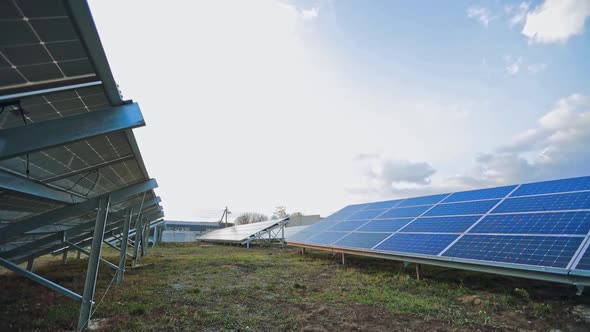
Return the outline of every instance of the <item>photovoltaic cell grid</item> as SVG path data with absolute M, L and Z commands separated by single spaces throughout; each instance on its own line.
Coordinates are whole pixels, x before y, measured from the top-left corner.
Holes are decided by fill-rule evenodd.
M 590 270 L 590 253 L 582 252 L 577 266 L 570 263 L 588 238 L 590 231 L 590 177 L 577 178 L 516 185 L 407 199 L 356 205 L 342 210 L 339 218 L 332 219 L 332 223 L 319 235 L 312 229 L 291 242 L 305 243 L 383 252 L 428 255 L 434 257 L 448 257 L 482 263 L 489 262 L 515 267 L 521 265 L 566 269 Z M 322 228 L 323 221 L 317 224 L 316 229 Z
M 0 33 L 0 96 L 5 100 L 19 99 L 20 109 L 13 105 L 5 106 L 0 112 L 0 130 L 29 125 L 79 114 L 104 110 L 112 106 L 105 94 L 105 88 L 99 80 L 88 57 L 99 50 L 87 52 L 72 19 L 60 0 L 43 1 L 11 0 L 0 2 L 0 30 L 8 33 Z M 116 132 L 3 160 L 0 163 L 0 171 L 26 177 L 27 159 L 30 172 L 30 181 L 37 181 L 54 189 L 66 191 L 84 198 L 96 196 L 135 183 L 147 180 L 143 165 L 132 147 L 133 133 Z M 0 229 L 28 217 L 62 207 L 61 203 L 49 202 L 38 197 L 10 192 L 0 192 Z M 47 238 L 42 232 L 46 229 L 42 227 L 0 245 L 0 253 L 15 246 Z M 68 229 L 75 225 L 95 220 L 95 212 L 83 216 L 60 220 L 50 224 L 48 228 L 64 227 Z M 142 203 L 142 194 L 110 207 L 111 217 L 120 216 L 125 208 Z M 67 89 L 51 93 L 40 93 L 46 88 Z M 153 191 L 148 191 L 144 199 L 149 200 L 155 197 Z M 31 94 L 25 97 L 14 96 L 19 93 Z M 120 220 L 108 221 L 107 227 Z M 92 225 L 89 230 L 84 236 L 91 236 Z M 93 170 L 85 173 L 85 167 Z M 73 84 L 76 88 L 68 89 Z
M 35 123 L 60 118 L 83 113 L 102 110 L 110 107 L 101 85 L 81 88 L 35 96 L 28 97 L 20 99 L 20 105 L 23 111 L 27 124 Z M 4 129 L 13 127 L 17 127 L 25 125 L 20 111 L 17 107 L 10 105 L 0 115 L 0 129 Z
M 28 84 L 46 81 L 58 81 L 70 78 L 96 76 L 87 54 L 66 11 L 61 2 L 49 1 L 18 1 L 0 1 L 0 31 L 11 31 L 0 35 L 0 87 L 7 87 L 24 86 Z

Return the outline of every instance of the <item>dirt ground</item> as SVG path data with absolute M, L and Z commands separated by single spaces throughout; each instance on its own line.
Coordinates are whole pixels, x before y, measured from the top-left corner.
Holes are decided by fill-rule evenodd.
M 127 268 L 124 285 L 113 286 L 105 293 L 115 273 L 104 266 L 100 269 L 96 297 L 99 304 L 91 322 L 91 329 L 106 331 L 413 331 L 590 331 L 590 325 L 574 312 L 590 304 L 590 295 L 576 296 L 572 286 L 433 267 L 424 267 L 424 280 L 416 280 L 413 266 L 405 267 L 399 262 L 351 256 L 343 267 L 339 262 L 339 257 L 326 252 L 312 251 L 303 256 L 294 248 L 266 247 L 245 248 L 232 246 L 197 244 L 170 244 L 151 249 L 138 268 Z M 0 273 L 0 331 L 66 331 L 75 329 L 79 305 L 52 291 L 11 273 Z M 63 266 L 60 257 L 46 256 L 36 264 L 35 272 L 77 292 L 82 292 L 86 260 L 72 258 Z M 118 254 L 106 247 L 103 256 L 115 263 Z

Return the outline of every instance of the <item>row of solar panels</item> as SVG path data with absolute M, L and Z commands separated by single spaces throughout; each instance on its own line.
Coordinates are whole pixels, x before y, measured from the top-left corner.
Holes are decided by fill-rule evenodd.
M 355 205 L 350 205 L 290 238 L 289 244 L 304 246 L 308 245 L 329 248 L 344 248 L 366 252 L 406 256 L 426 257 L 436 261 L 456 261 L 477 265 L 498 265 L 505 268 L 528 270 L 584 277 L 590 277 L 590 254 L 588 250 L 590 229 L 590 177 L 575 178 L 461 192 Z
M 145 125 L 139 106 L 135 103 L 123 100 L 111 72 L 87 3 L 83 1 L 16 1 L 0 1 L 0 142 L 0 257 L 16 262 L 32 258 L 67 247 L 64 238 L 79 245 L 88 244 L 97 216 L 98 197 L 111 196 L 108 218 L 106 228 L 107 236 L 120 230 L 126 210 L 134 210 L 134 221 L 139 220 L 138 215 L 150 222 L 155 222 L 163 216 L 160 200 L 155 193 L 156 181 L 150 178 L 131 129 Z

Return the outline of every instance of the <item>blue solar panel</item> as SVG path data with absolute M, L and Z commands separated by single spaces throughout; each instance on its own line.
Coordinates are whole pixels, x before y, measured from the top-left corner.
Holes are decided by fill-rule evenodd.
M 493 215 L 487 216 L 472 229 L 471 228 L 470 233 L 501 233 L 524 234 L 579 234 L 586 235 L 590 230 L 590 212 L 555 212 L 553 213 L 532 213 L 508 215 Z
M 458 235 L 442 234 L 407 234 L 397 233 L 385 241 L 375 248 L 377 250 L 412 253 L 421 254 L 436 255 L 449 245 L 452 241 L 458 237 Z
M 358 231 L 379 232 L 394 232 L 409 223 L 414 218 L 406 218 L 404 219 L 379 219 L 371 221 L 358 229 Z
M 438 195 L 435 195 L 419 197 L 411 198 L 406 199 L 398 204 L 397 207 L 401 207 L 414 206 L 421 205 L 434 204 L 439 202 L 445 198 L 448 194 L 442 194 Z
M 544 211 L 574 210 L 579 209 L 590 209 L 590 192 L 582 192 L 578 193 L 560 194 L 538 196 L 533 196 L 513 198 L 508 198 L 492 211 L 494 213 L 521 212 Z
M 395 200 L 376 202 L 372 203 L 366 208 L 367 210 L 372 209 L 387 209 L 395 206 L 399 204 L 398 203 L 402 201 L 404 199 L 397 199 L 399 200 Z
M 383 219 L 388 218 L 399 218 L 416 217 L 420 215 L 430 208 L 432 206 L 416 206 L 418 207 L 395 208 L 391 209 L 379 217 L 379 218 Z
M 521 185 L 511 196 L 521 196 L 538 194 L 551 193 L 575 191 L 590 190 L 590 176 L 582 177 L 565 179 L 548 181 L 525 184 Z
M 502 198 L 509 194 L 517 185 L 510 185 L 512 186 L 507 186 L 475 190 L 459 192 L 454 193 L 442 202 L 445 202 L 443 203 L 466 201 L 486 199 L 497 198 Z
M 348 220 L 352 220 L 371 219 L 377 217 L 387 210 L 384 209 L 379 209 L 381 210 L 363 210 L 355 213 L 346 219 Z
M 382 241 L 391 234 L 389 233 L 363 233 L 355 232 L 350 234 L 333 244 L 333 245 L 338 246 L 350 247 L 370 249 L 377 244 Z
M 590 277 L 590 250 L 581 251 L 590 234 L 590 177 L 543 182 L 518 186 L 514 185 L 407 199 L 378 202 L 349 206 L 323 221 L 307 228 L 289 241 L 329 247 L 357 248 L 359 253 L 370 251 L 402 257 L 414 254 L 430 255 L 429 259 L 446 261 L 450 258 L 468 264 L 482 265 L 491 264 L 500 268 L 522 269 L 521 273 L 534 270 L 540 273 L 547 273 L 564 282 L 575 282 L 567 277 L 568 273 L 580 278 Z M 570 271 L 565 270 L 569 263 L 577 259 L 577 266 Z M 527 274 L 534 278 L 538 275 Z
M 288 238 L 288 242 L 305 242 L 312 237 L 318 233 L 316 232 L 310 232 L 306 230 L 300 231 L 293 235 Z
M 481 217 L 479 216 L 461 216 L 459 217 L 422 217 L 417 219 L 401 231 L 404 232 L 437 232 L 456 233 L 460 233 L 465 231 Z
M 362 204 L 358 205 L 350 205 L 338 211 L 326 218 L 326 219 L 331 220 L 343 220 L 357 212 L 368 205 L 369 204 Z
M 497 199 L 491 199 L 493 200 L 488 200 L 468 202 L 458 203 L 444 204 L 440 204 L 436 206 L 430 210 L 424 215 L 428 216 L 436 216 L 455 215 L 478 214 L 485 214 L 494 206 L 501 200 Z
M 356 229 L 366 223 L 369 220 L 365 220 L 359 221 L 355 220 L 353 221 L 345 221 L 337 223 L 336 223 L 331 227 L 326 230 L 333 231 L 352 231 Z
M 590 270 L 590 252 L 587 248 L 586 250 L 582 257 L 575 267 L 576 270 Z
M 306 231 L 311 232 L 309 231 L 313 231 L 315 232 L 324 230 L 336 224 L 337 222 L 330 221 L 326 221 L 325 219 L 311 225 L 306 228 Z
M 321 232 L 317 234 L 317 235 L 310 238 L 306 241 L 308 243 L 322 245 L 329 245 L 336 241 L 347 234 L 349 233 L 345 232 Z
M 531 236 L 511 236 L 489 235 L 465 235 L 445 252 L 443 256 L 488 261 L 543 266 L 561 268 L 565 268 L 582 242 L 583 237 Z

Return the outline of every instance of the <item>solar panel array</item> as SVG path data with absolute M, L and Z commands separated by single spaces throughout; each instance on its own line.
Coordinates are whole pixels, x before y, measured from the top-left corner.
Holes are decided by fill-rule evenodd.
M 84 30 L 84 26 L 94 27 L 90 12 L 82 13 L 69 7 L 70 3 L 59 0 L 37 1 L 0 1 L 0 135 L 5 143 L 9 132 L 33 132 L 32 127 L 90 114 L 100 114 L 119 106 L 130 104 L 122 100 L 106 59 L 99 56 L 103 52 L 96 30 Z M 92 234 L 92 225 L 86 228 L 80 226 L 96 219 L 95 207 L 71 216 L 45 220 L 42 226 L 6 236 L 15 225 L 30 222 L 31 218 L 44 215 L 103 195 L 146 183 L 150 180 L 132 131 L 130 127 L 98 135 L 90 135 L 54 146 L 37 149 L 14 156 L 4 154 L 5 145 L 0 146 L 0 257 L 17 262 L 27 257 L 36 257 L 65 244 L 54 234 L 75 228 L 81 236 Z M 110 205 L 111 214 L 106 229 L 117 229 L 126 208 L 141 206 L 142 202 L 152 202 L 145 212 L 160 210 L 153 186 Z M 24 191 L 25 184 L 63 194 L 64 199 L 53 200 L 31 194 L 34 190 Z M 66 130 L 84 135 L 87 128 L 69 128 Z M 13 179 L 17 185 L 7 186 L 7 178 Z
M 444 194 L 348 206 L 290 238 L 288 243 L 302 246 L 306 244 L 330 248 L 344 248 L 353 250 L 467 263 L 584 276 L 590 276 L 590 176 Z
M 201 235 L 198 239 L 204 241 L 227 242 L 236 242 L 241 243 L 251 238 L 259 233 L 273 228 L 283 223 L 287 218 L 279 219 L 259 222 L 248 224 L 239 225 L 217 229 L 208 232 Z

